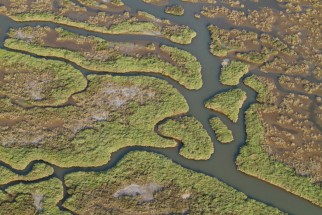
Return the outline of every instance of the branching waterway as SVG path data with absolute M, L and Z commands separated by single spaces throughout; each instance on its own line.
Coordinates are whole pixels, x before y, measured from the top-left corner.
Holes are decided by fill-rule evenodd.
M 172 43 L 165 39 L 151 36 L 125 35 L 107 35 L 83 30 L 71 27 L 59 25 L 47 22 L 25 22 L 21 23 L 15 22 L 5 16 L 0 16 L 0 47 L 3 48 L 3 43 L 6 36 L 5 34 L 10 27 L 37 26 L 36 25 L 55 27 L 62 27 L 72 32 L 83 35 L 94 35 L 112 41 L 156 41 L 166 45 L 175 46 L 188 51 L 198 58 L 202 66 L 203 87 L 198 90 L 188 90 L 169 78 L 153 74 L 141 74 L 137 73 L 121 74 L 124 76 L 148 75 L 165 80 L 177 89 L 185 98 L 189 105 L 190 109 L 188 114 L 197 118 L 203 125 L 209 134 L 215 146 L 215 152 L 209 160 L 203 161 L 188 160 L 179 155 L 178 148 L 161 149 L 142 147 L 130 147 L 124 148 L 113 154 L 110 161 L 103 166 L 90 168 L 62 168 L 52 165 L 55 171 L 51 177 L 56 177 L 64 181 L 64 175 L 71 172 L 82 171 L 100 171 L 110 169 L 126 154 L 130 151 L 137 150 L 148 151 L 161 154 L 171 159 L 175 162 L 186 168 L 214 177 L 224 182 L 230 186 L 244 193 L 249 197 L 275 207 L 290 214 L 299 215 L 307 214 L 312 215 L 322 214 L 322 209 L 301 198 L 273 185 L 267 183 L 258 179 L 247 175 L 237 170 L 235 160 L 241 146 L 245 144 L 246 137 L 244 119 L 244 112 L 251 104 L 256 102 L 256 94 L 249 88 L 241 84 L 237 86 L 247 93 L 247 99 L 239 115 L 239 121 L 235 124 L 230 122 L 227 118 L 220 114 L 212 112 L 204 107 L 204 102 L 212 96 L 230 88 L 219 83 L 219 74 L 221 61 L 209 52 L 210 35 L 206 27 L 210 24 L 214 24 L 227 29 L 233 27 L 219 20 L 211 20 L 204 18 L 198 19 L 194 18 L 194 14 L 200 11 L 202 4 L 195 4 L 183 3 L 180 1 L 171 1 L 171 3 L 181 4 L 185 10 L 184 16 L 176 17 L 164 13 L 162 7 L 145 4 L 139 0 L 125 0 L 123 1 L 134 11 L 140 10 L 145 11 L 154 15 L 159 18 L 165 18 L 179 24 L 187 25 L 197 32 L 197 36 L 190 45 L 180 45 Z M 209 119 L 215 115 L 221 118 L 229 127 L 233 132 L 235 141 L 229 144 L 221 144 L 216 140 L 215 135 L 209 124 Z M 1 163 L 0 164 L 19 174 L 26 174 L 30 171 L 33 164 L 40 161 L 33 161 L 24 171 L 17 171 L 11 168 L 7 164 Z M 267 6 L 267 1 L 260 1 L 265 3 L 258 4 L 248 3 L 247 7 L 253 9 L 258 9 L 258 7 Z M 81 71 L 86 75 L 94 72 L 83 69 L 73 63 L 67 62 Z M 63 210 L 62 204 L 67 197 L 67 193 L 65 188 L 65 195 L 59 206 Z M 2 189 L 20 182 L 18 181 L 2 186 Z M 268 6 L 279 9 L 275 3 Z M 47 180 L 47 177 L 37 181 Z

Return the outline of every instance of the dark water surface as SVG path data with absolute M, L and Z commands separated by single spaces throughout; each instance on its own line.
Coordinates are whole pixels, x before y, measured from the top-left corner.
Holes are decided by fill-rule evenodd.
M 55 170 L 54 176 L 63 180 L 65 174 L 77 171 L 99 171 L 106 170 L 112 167 L 129 151 L 138 150 L 155 152 L 166 156 L 182 166 L 195 171 L 207 174 L 220 180 L 240 191 L 252 198 L 278 208 L 286 213 L 297 215 L 322 215 L 322 209 L 305 200 L 268 183 L 242 173 L 236 169 L 235 160 L 240 148 L 245 142 L 246 138 L 244 120 L 244 112 L 251 104 L 256 102 L 254 92 L 242 84 L 238 86 L 247 93 L 247 100 L 243 108 L 239 115 L 239 120 L 236 124 L 232 123 L 226 118 L 220 114 L 215 113 L 209 110 L 204 107 L 203 102 L 217 93 L 231 88 L 224 86 L 219 82 L 220 60 L 209 53 L 209 47 L 210 39 L 207 27 L 210 24 L 214 24 L 224 28 L 232 28 L 228 24 L 219 20 L 210 20 L 205 18 L 195 19 L 194 14 L 200 11 L 202 4 L 196 4 L 182 3 L 180 0 L 170 1 L 181 5 L 185 8 L 185 16 L 177 17 L 163 13 L 163 7 L 154 6 L 143 3 L 139 0 L 123 0 L 133 11 L 142 10 L 150 13 L 159 18 L 164 18 L 169 19 L 175 23 L 187 25 L 197 32 L 197 36 L 190 45 L 180 45 L 172 43 L 165 39 L 150 36 L 128 35 L 107 35 L 83 30 L 71 27 L 63 26 L 67 30 L 83 35 L 92 35 L 101 37 L 108 40 L 117 41 L 138 41 L 143 40 L 160 42 L 163 44 L 175 46 L 188 51 L 197 57 L 202 65 L 203 87 L 198 90 L 188 90 L 170 79 L 160 75 L 136 73 L 126 74 L 124 75 L 148 75 L 160 78 L 166 80 L 178 90 L 186 99 L 190 108 L 189 114 L 197 118 L 203 125 L 209 134 L 213 141 L 215 146 L 215 153 L 208 161 L 195 161 L 186 159 L 180 156 L 177 148 L 165 149 L 161 149 L 142 147 L 130 147 L 124 148 L 113 154 L 111 159 L 107 164 L 100 167 L 88 168 L 60 168 L 52 165 Z M 218 143 L 208 121 L 211 117 L 216 115 L 220 117 L 229 127 L 233 132 L 235 141 L 226 145 Z M 15 22 L 4 16 L 0 16 L 0 48 L 3 48 L 3 42 L 6 36 L 5 34 L 10 27 L 21 27 L 29 25 L 34 26 L 39 25 L 44 26 L 57 27 L 62 26 L 47 22 L 25 22 L 21 23 Z M 268 6 L 278 9 L 282 9 L 273 1 L 259 1 L 263 3 L 258 4 L 248 1 L 245 8 L 254 9 L 258 9 L 264 6 Z M 23 171 L 12 170 L 18 173 L 25 174 L 31 169 L 33 162 Z M 91 71 L 87 71 L 72 63 L 69 63 L 86 74 L 91 73 Z M 4 186 L 2 188 L 9 186 L 18 182 L 14 182 Z M 10 168 L 9 166 L 0 162 L 0 164 Z

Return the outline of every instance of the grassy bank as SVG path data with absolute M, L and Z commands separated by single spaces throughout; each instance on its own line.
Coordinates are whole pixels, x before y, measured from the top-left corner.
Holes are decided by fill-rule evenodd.
M 177 139 L 183 143 L 183 147 L 181 148 L 179 153 L 183 156 L 188 159 L 200 160 L 204 160 L 209 159 L 212 154 L 213 154 L 214 150 L 213 144 L 207 132 L 199 121 L 193 117 L 186 117 L 188 116 L 177 119 L 172 119 L 168 120 L 164 123 L 159 126 L 159 132 L 163 135 Z
M 82 214 L 86 213 L 95 214 L 103 213 L 138 214 L 149 214 L 153 213 L 164 214 L 182 214 L 183 212 L 191 214 L 238 214 L 242 215 L 257 214 L 284 214 L 278 210 L 251 199 L 242 193 L 237 191 L 214 178 L 184 168 L 174 163 L 163 156 L 152 153 L 144 152 L 131 152 L 124 157 L 116 166 L 109 170 L 104 172 L 79 172 L 70 174 L 65 177 L 68 192 L 70 197 L 65 201 L 64 206 L 76 213 Z M 119 197 L 115 197 L 115 193 L 131 185 L 138 185 L 142 186 L 152 184 L 163 187 L 157 191 L 148 193 L 150 198 L 154 200 L 146 202 L 141 200 L 148 194 L 146 192 L 141 195 L 131 194 Z M 101 207 L 96 207 L 98 202 Z
M 25 175 L 21 175 L 17 174 L 2 166 L 0 168 L 0 185 L 4 185 L 10 182 L 17 181 L 31 181 L 39 179 L 52 175 L 54 171 L 53 168 L 46 164 L 42 163 L 36 163 L 32 168 L 29 173 Z

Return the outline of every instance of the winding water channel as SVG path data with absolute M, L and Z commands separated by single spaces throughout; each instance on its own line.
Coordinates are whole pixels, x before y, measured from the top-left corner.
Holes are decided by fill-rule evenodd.
M 195 4 L 183 3 L 177 0 L 171 2 L 184 6 L 185 10 L 185 15 L 181 17 L 175 17 L 164 13 L 162 7 L 145 4 L 138 0 L 123 0 L 130 7 L 132 11 L 142 10 L 151 13 L 157 17 L 169 19 L 175 23 L 187 25 L 197 32 L 197 36 L 190 45 L 181 45 L 175 44 L 165 39 L 149 36 L 127 35 L 106 35 L 87 31 L 71 27 L 63 26 L 67 30 L 83 35 L 92 35 L 101 37 L 108 40 L 117 41 L 155 41 L 163 44 L 175 46 L 188 51 L 197 57 L 202 65 L 203 86 L 201 89 L 192 91 L 186 89 L 174 81 L 161 75 L 136 73 L 124 74 L 122 75 L 147 75 L 157 77 L 165 80 L 177 89 L 186 99 L 190 107 L 189 114 L 197 118 L 203 125 L 212 139 L 215 146 L 215 152 L 209 160 L 205 161 L 195 161 L 186 159 L 180 156 L 177 148 L 161 149 L 142 147 L 130 147 L 124 148 L 115 153 L 113 153 L 111 159 L 107 164 L 100 167 L 86 168 L 61 168 L 50 164 L 55 170 L 53 177 L 60 178 L 63 182 L 65 174 L 77 171 L 97 171 L 106 170 L 112 167 L 128 152 L 134 150 L 142 150 L 154 152 L 164 155 L 186 168 L 212 176 L 222 181 L 247 195 L 252 198 L 278 208 L 286 213 L 297 215 L 322 215 L 322 209 L 301 198 L 273 185 L 242 173 L 236 169 L 235 160 L 240 147 L 244 144 L 246 138 L 244 120 L 244 112 L 251 104 L 255 102 L 255 93 L 247 87 L 242 84 L 238 86 L 247 93 L 247 100 L 242 110 L 239 115 L 239 120 L 236 124 L 232 123 L 222 115 L 212 112 L 204 107 L 203 102 L 215 94 L 230 88 L 219 83 L 220 59 L 210 54 L 209 49 L 210 38 L 207 28 L 208 24 L 215 24 L 223 28 L 229 28 L 233 27 L 219 20 L 210 20 L 205 18 L 195 19 L 194 14 L 200 11 L 202 4 Z M 229 144 L 222 144 L 218 143 L 208 121 L 214 115 L 219 116 L 229 127 L 233 132 L 236 141 Z M 37 25 L 55 27 L 62 26 L 56 24 L 45 22 L 25 22 L 21 23 L 15 22 L 4 16 L 0 16 L 0 48 L 4 48 L 3 45 L 6 31 L 11 27 L 35 26 Z M 276 1 L 260 1 L 260 4 L 250 3 L 246 7 L 253 9 L 268 5 L 271 7 L 278 9 L 278 5 L 274 3 Z M 16 173 L 24 174 L 28 173 L 35 162 L 32 162 L 24 171 L 18 171 L 5 164 L 0 162 L 0 165 L 6 166 Z M 80 70 L 86 75 L 93 72 L 84 69 L 74 64 L 69 62 L 71 65 Z M 1 187 L 2 189 L 19 182 L 13 182 Z M 60 203 L 61 210 L 62 208 L 61 204 L 67 197 L 66 191 L 64 198 Z M 49 179 L 47 178 L 38 181 Z

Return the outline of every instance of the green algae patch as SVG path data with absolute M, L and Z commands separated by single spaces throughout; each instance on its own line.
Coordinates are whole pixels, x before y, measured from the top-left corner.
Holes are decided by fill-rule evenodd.
M 53 214 L 57 215 L 62 214 L 71 214 L 67 212 L 60 211 L 57 205 L 63 197 L 63 186 L 61 180 L 54 178 L 49 180 L 41 182 L 35 183 L 30 183 L 26 184 L 22 183 L 16 184 L 18 185 L 11 186 L 4 191 L 0 192 L 0 208 L 1 214 Z
M 0 168 L 0 185 L 4 185 L 10 182 L 17 181 L 33 181 L 39 179 L 44 178 L 53 174 L 54 172 L 53 168 L 46 164 L 42 163 L 36 163 L 32 168 L 28 174 L 24 175 L 20 175 L 13 172 L 9 169 L 6 168 L 2 166 Z
M 102 172 L 78 172 L 66 175 L 65 180 L 69 196 L 63 205 L 70 210 L 79 214 L 103 214 L 107 213 L 128 214 L 149 214 L 153 211 L 159 214 L 180 214 L 184 213 L 195 214 L 238 214 L 242 215 L 257 214 L 283 214 L 281 211 L 249 198 L 244 194 L 232 188 L 212 177 L 186 169 L 175 163 L 163 156 L 147 152 L 130 152 L 118 162 L 118 164 L 110 170 Z M 147 192 L 141 188 L 148 187 L 158 188 Z
M 221 113 L 227 116 L 234 123 L 238 121 L 238 115 L 241 108 L 243 104 L 247 97 L 245 92 L 240 89 L 233 89 L 228 91 L 220 93 L 216 95 L 212 98 L 207 101 L 206 100 L 205 106 L 210 109 Z
M 72 94 L 76 93 L 85 89 L 87 82 L 86 78 L 77 70 L 65 63 L 53 60 L 40 59 L 27 55 L 0 49 L 0 72 L 2 76 L 2 81 L 0 84 L 0 95 L 4 96 L 24 105 L 39 106 L 56 106 L 64 104 Z
M 228 128 L 226 124 L 219 118 L 218 117 L 214 117 L 209 120 L 211 126 L 215 133 L 217 140 L 222 143 L 228 143 L 233 141 L 234 139 L 232 131 Z
M 174 141 L 161 137 L 155 131 L 155 125 L 164 119 L 176 115 L 188 112 L 188 106 L 185 100 L 176 89 L 163 80 L 150 77 L 133 77 L 88 75 L 89 84 L 86 90 L 71 96 L 74 104 L 58 108 L 39 108 L 27 109 L 14 105 L 7 99 L 0 99 L 1 114 L 0 112 L 0 138 L 1 142 L 0 151 L 1 160 L 16 169 L 24 169 L 27 164 L 34 160 L 43 160 L 58 166 L 65 167 L 79 166 L 86 167 L 103 165 L 110 159 L 111 153 L 128 146 L 174 147 L 178 144 Z
M 180 5 L 173 5 L 171 6 L 167 6 L 165 9 L 165 13 L 177 16 L 182 16 L 184 13 L 184 8 Z
M 266 107 L 260 104 L 254 104 L 247 110 L 245 114 L 247 139 L 245 147 L 242 147 L 236 161 L 239 170 L 243 172 L 280 187 L 294 194 L 306 199 L 319 206 L 322 207 L 322 188 L 317 184 L 313 184 L 309 178 L 297 175 L 294 170 L 283 163 L 272 159 L 263 148 L 260 144 L 265 141 L 263 123 L 259 114 L 259 110 Z
M 219 79 L 222 84 L 231 86 L 238 85 L 240 80 L 244 75 L 248 73 L 249 69 L 249 67 L 246 63 L 239 61 L 231 61 L 227 63 L 227 66 L 225 63 L 221 69 L 220 79 Z
M 158 127 L 159 132 L 163 135 L 176 139 L 183 143 L 183 145 L 179 153 L 184 157 L 188 159 L 200 160 L 204 160 L 209 159 L 212 154 L 213 154 L 214 150 L 213 144 L 207 132 L 199 121 L 193 117 L 186 116 L 176 119 L 170 119 L 165 122 Z
M 23 51 L 46 57 L 56 57 L 66 59 L 86 69 L 99 72 L 128 73 L 128 72 L 155 73 L 170 77 L 182 85 L 189 89 L 198 89 L 202 86 L 201 71 L 201 66 L 198 60 L 189 52 L 173 47 L 163 45 L 152 49 L 151 45 L 147 44 L 124 43 L 110 42 L 94 36 L 82 36 L 59 28 L 53 29 L 46 27 L 26 27 L 18 29 L 11 29 L 8 35 L 11 37 L 5 41 L 5 46 L 12 49 Z

